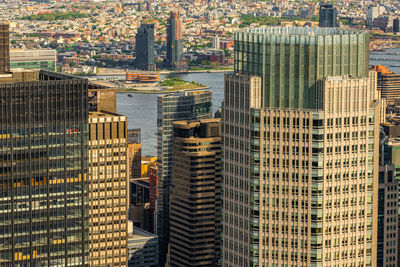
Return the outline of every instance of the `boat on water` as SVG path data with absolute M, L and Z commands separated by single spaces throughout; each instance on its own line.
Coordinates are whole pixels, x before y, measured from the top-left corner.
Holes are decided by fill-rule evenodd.
M 128 97 L 132 97 L 132 94 L 128 94 Z

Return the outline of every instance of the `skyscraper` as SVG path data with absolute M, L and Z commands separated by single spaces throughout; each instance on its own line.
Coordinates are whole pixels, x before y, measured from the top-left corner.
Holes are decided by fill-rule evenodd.
M 202 91 L 190 91 L 167 94 L 158 96 L 157 101 L 157 140 L 158 144 L 157 147 L 158 173 L 159 185 L 157 205 L 157 235 L 159 236 L 160 262 L 164 265 L 169 239 L 169 203 L 170 185 L 172 177 L 173 165 L 173 129 L 172 122 L 182 120 L 195 120 L 212 118 L 212 92 L 207 89 Z
M 89 266 L 89 247 L 88 164 L 87 158 L 88 140 L 88 81 L 46 71 L 24 70 L 0 75 L 0 265 L 5 266 Z
M 339 263 L 372 266 L 376 260 L 376 237 L 377 200 L 379 124 L 379 98 L 376 89 L 376 72 L 368 72 L 368 36 L 366 32 L 325 28 L 272 27 L 243 30 L 235 34 L 235 74 L 226 75 L 225 82 L 224 117 L 223 242 L 223 266 L 333 266 Z
M 129 190 L 128 185 L 129 177 L 127 165 L 127 118 L 118 114 L 106 112 L 90 112 L 89 117 L 89 160 L 90 182 L 89 192 L 90 206 L 90 266 L 127 266 L 128 258 L 128 195 Z
M 155 70 L 154 55 L 155 48 L 154 45 L 154 24 L 146 24 L 142 23 L 138 29 L 136 36 L 136 56 L 135 63 L 137 68 L 145 70 Z
M 389 123 L 381 125 L 380 142 L 379 167 L 379 180 L 378 203 L 377 246 L 377 267 L 390 266 L 396 266 L 399 259 L 399 247 L 397 242 L 399 238 L 398 219 L 398 209 L 399 203 L 398 199 L 399 195 L 399 181 L 396 177 L 395 159 L 396 155 L 395 150 L 395 146 L 393 146 L 393 141 L 397 143 L 398 134 L 394 138 L 390 135 L 391 129 L 398 133 L 400 129 L 400 125 L 392 125 Z
M 6 73 L 10 72 L 10 62 L 9 43 L 9 25 L 7 24 L 0 24 L 0 73 Z
M 221 119 L 204 119 L 197 121 L 178 121 L 173 123 L 174 131 L 174 160 L 173 183 L 170 198 L 170 240 L 168 256 L 169 266 L 219 266 L 222 228 L 221 221 L 221 210 L 222 206 L 221 191 Z
M 176 68 L 178 64 L 182 61 L 182 52 L 183 54 L 182 45 L 182 34 L 183 28 L 182 21 L 177 11 L 171 11 L 170 16 L 167 22 L 167 63 L 168 67 L 172 68 Z
M 337 12 L 336 8 L 334 8 L 332 4 L 325 4 L 320 6 L 319 15 L 319 27 L 338 27 L 337 20 Z

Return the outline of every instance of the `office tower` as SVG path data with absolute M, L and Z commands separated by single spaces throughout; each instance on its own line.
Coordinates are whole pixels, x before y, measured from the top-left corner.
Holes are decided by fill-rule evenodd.
M 183 51 L 182 44 L 183 40 L 182 35 L 183 28 L 182 21 L 177 11 L 171 11 L 170 16 L 167 21 L 167 64 L 171 68 L 176 68 L 182 60 L 182 55 Z
M 0 266 L 89 266 L 89 255 L 88 180 L 87 173 L 88 123 L 87 100 L 88 80 L 45 71 L 23 70 L 0 74 Z M 9 71 L 8 67 L 3 66 L 3 70 Z
M 1 74 L 10 72 L 10 63 L 9 44 L 9 25 L 7 24 L 0 24 L 0 72 Z
M 334 266 L 339 263 L 372 266 L 376 261 L 376 231 L 377 205 L 376 201 L 378 189 L 379 99 L 376 87 L 376 72 L 368 72 L 368 36 L 366 32 L 328 28 L 269 27 L 256 29 L 252 28 L 235 33 L 235 73 L 225 76 L 224 120 L 223 239 L 223 266 Z
M 381 97 L 386 100 L 388 104 L 393 104 L 395 100 L 400 98 L 400 74 L 396 74 L 390 71 L 386 66 L 380 65 L 375 65 L 377 66 L 372 66 L 372 68 L 371 69 L 377 72 L 377 87 L 381 94 Z
M 10 49 L 10 65 L 11 69 L 17 68 L 32 69 L 40 69 L 52 71 L 56 71 L 56 54 L 57 54 L 56 50 L 48 49 Z
M 221 191 L 221 119 L 206 119 L 197 121 L 178 121 L 173 123 L 174 131 L 174 160 L 173 183 L 170 198 L 170 238 L 168 258 L 169 266 L 220 266 L 221 227 L 221 210 L 222 206 Z
M 139 178 L 140 178 L 141 174 L 141 144 L 139 143 L 128 143 L 128 155 L 129 169 L 129 173 L 130 179 Z
M 133 222 L 129 221 L 129 235 L 128 244 L 129 254 L 128 267 L 158 267 L 158 237 L 155 235 L 144 230 L 134 226 Z
M 367 26 L 372 26 L 375 19 L 378 18 L 379 14 L 379 7 L 377 6 L 369 6 L 367 10 L 366 21 Z
M 110 88 L 97 84 L 93 82 L 89 84 L 88 99 L 89 111 L 99 111 L 116 112 L 116 93 L 115 89 Z
M 336 8 L 334 8 L 332 4 L 325 4 L 320 6 L 319 15 L 319 27 L 338 27 L 337 20 L 337 12 Z
M 400 23 L 399 18 L 395 18 L 393 21 L 393 33 L 399 33 L 400 31 Z
M 103 112 L 89 112 L 89 160 L 90 182 L 89 192 L 90 206 L 90 266 L 126 266 L 128 254 L 127 241 L 128 229 L 128 201 L 127 197 L 128 191 L 128 184 L 127 161 L 126 155 L 127 149 L 127 117 L 113 113 Z
M 154 45 L 154 24 L 146 24 L 142 23 L 137 31 L 136 38 L 136 55 L 135 64 L 137 68 L 145 70 L 155 70 L 154 55 L 155 48 Z
M 159 187 L 157 205 L 157 234 L 159 238 L 160 260 L 161 264 L 165 265 L 165 257 L 169 240 L 169 203 L 170 185 L 172 177 L 173 163 L 173 129 L 172 122 L 182 120 L 195 120 L 212 118 L 212 92 L 208 90 L 190 91 L 159 95 L 157 99 L 157 150 Z
M 139 128 L 135 129 L 128 129 L 128 143 L 141 143 L 141 129 Z
M 378 233 L 377 244 L 377 267 L 390 266 L 396 266 L 398 259 L 398 255 L 399 251 L 398 247 L 399 229 L 397 228 L 398 224 L 398 212 L 399 182 L 396 178 L 396 171 L 392 159 L 393 146 L 391 146 L 391 142 L 389 136 L 385 131 L 389 132 L 389 128 L 396 127 L 398 132 L 400 130 L 399 126 L 396 126 L 388 124 L 383 124 L 380 135 L 379 174 L 378 208 L 378 220 L 377 229 Z

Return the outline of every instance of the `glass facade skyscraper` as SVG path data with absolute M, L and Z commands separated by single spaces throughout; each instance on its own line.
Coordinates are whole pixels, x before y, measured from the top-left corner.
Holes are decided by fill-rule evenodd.
M 88 209 L 88 107 L 88 81 L 46 71 L 24 71 L 0 75 L 0 266 L 88 266 L 89 219 Z
M 165 256 L 168 250 L 169 234 L 169 200 L 170 188 L 172 180 L 173 164 L 173 126 L 172 122 L 182 120 L 196 120 L 212 118 L 212 92 L 208 90 L 190 91 L 167 94 L 158 96 L 157 103 L 157 132 L 158 138 L 157 153 L 158 169 L 159 185 L 157 205 L 157 234 L 159 237 L 160 260 L 161 264 L 165 264 Z
M 145 70 L 155 70 L 154 55 L 155 48 L 154 45 L 154 24 L 141 24 L 136 35 L 136 56 L 135 63 L 137 68 Z
M 376 86 L 376 72 L 368 72 L 368 36 L 367 32 L 329 28 L 272 27 L 268 28 L 242 30 L 235 34 L 235 73 L 225 75 L 225 93 L 223 113 L 224 142 L 223 217 L 223 266 L 374 266 L 376 262 L 379 155 L 379 136 L 380 98 Z
M 338 27 L 337 22 L 337 11 L 335 7 L 331 4 L 324 4 L 320 6 L 319 15 L 319 27 Z

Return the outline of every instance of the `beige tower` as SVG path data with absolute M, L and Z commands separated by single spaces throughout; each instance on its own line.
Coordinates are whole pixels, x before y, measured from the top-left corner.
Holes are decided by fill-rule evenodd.
M 266 266 L 287 264 L 291 266 L 373 266 L 376 258 L 376 239 L 377 183 L 379 150 L 375 144 L 379 144 L 379 103 L 376 93 L 376 72 L 371 72 L 367 78 L 333 77 L 320 80 L 317 85 L 317 109 L 261 108 L 261 93 L 260 78 L 234 74 L 226 76 L 226 88 L 228 95 L 234 96 L 243 91 L 241 99 L 233 97 L 225 101 L 224 149 L 225 153 L 224 208 L 224 266 L 243 266 L 243 261 L 253 261 L 252 266 Z M 249 175 L 260 179 L 248 180 Z M 241 253 L 244 257 L 239 264 Z M 243 105 L 238 106 L 240 100 Z
M 126 154 L 127 150 L 127 117 L 113 113 L 89 112 L 89 177 L 90 185 L 89 189 L 90 207 L 90 266 L 127 266 L 128 248 L 127 249 L 128 234 L 127 230 L 128 216 L 127 210 L 128 204 L 128 177 L 127 158 Z

